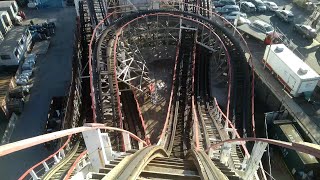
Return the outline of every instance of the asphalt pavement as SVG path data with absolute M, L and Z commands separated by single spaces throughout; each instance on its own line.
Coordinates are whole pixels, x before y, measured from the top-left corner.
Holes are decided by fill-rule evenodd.
M 51 43 L 49 48 L 47 54 L 38 56 L 35 72 L 35 80 L 31 92 L 30 99 L 25 105 L 24 109 L 20 117 L 17 121 L 10 140 L 12 142 L 43 134 L 45 128 L 50 101 L 53 96 L 64 96 L 68 88 L 71 78 L 71 73 L 74 37 L 76 15 L 74 7 L 68 8 L 45 9 L 35 10 L 25 10 L 28 19 L 32 18 L 47 19 L 56 18 L 56 34 L 50 39 Z M 0 158 L 0 179 L 9 180 L 13 180 L 17 179 L 28 169 L 45 158 L 52 153 L 45 149 L 42 144 L 37 146 L 8 155 Z
M 319 50 L 320 43 L 316 40 L 309 40 L 305 39 L 299 34 L 293 31 L 293 23 L 288 23 L 280 21 L 278 17 L 274 16 L 274 12 L 265 12 L 263 13 L 258 13 L 248 14 L 249 19 L 252 21 L 259 19 L 271 24 L 276 27 L 279 28 L 281 32 L 285 34 L 292 43 L 292 48 L 297 55 L 302 59 L 320 75 L 320 48 Z M 299 7 L 293 4 L 292 1 L 286 0 L 270 0 L 276 3 L 281 10 L 285 6 L 286 10 L 292 11 L 295 17 L 294 23 L 299 24 L 306 24 L 310 25 L 312 23 L 309 19 L 311 13 L 306 11 Z M 315 38 L 320 40 L 320 33 L 318 33 L 318 38 Z M 259 47 L 258 49 L 251 49 L 251 51 L 255 51 L 259 49 L 261 51 Z M 258 53 L 262 53 L 264 52 L 256 52 Z

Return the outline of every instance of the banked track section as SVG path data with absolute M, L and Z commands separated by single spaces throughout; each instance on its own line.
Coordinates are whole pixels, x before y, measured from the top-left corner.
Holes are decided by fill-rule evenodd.
M 154 179 L 152 178 L 161 179 L 189 180 L 203 179 L 218 180 L 222 180 L 227 179 L 225 175 L 215 166 L 207 154 L 203 151 L 189 150 L 184 159 L 174 158 L 170 158 L 166 151 L 162 147 L 158 146 L 148 146 L 138 151 L 133 154 L 127 156 L 121 161 L 112 169 L 101 171 L 95 175 L 94 173 L 90 176 L 96 179 L 124 179 L 128 180 L 141 179 Z

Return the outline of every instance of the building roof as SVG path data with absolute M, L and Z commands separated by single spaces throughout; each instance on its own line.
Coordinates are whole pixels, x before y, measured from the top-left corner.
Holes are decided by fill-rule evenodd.
M 6 52 L 12 53 L 15 47 L 16 48 L 18 44 L 18 43 L 22 37 L 27 28 L 27 26 L 15 26 L 6 34 L 4 39 L 2 43 L 0 45 L 0 53 L 8 53 Z
M 273 44 L 275 45 L 271 45 L 271 51 L 283 61 L 300 79 L 307 79 L 320 78 L 320 76 L 310 67 L 303 61 L 297 56 L 288 48 L 283 44 Z M 298 72 L 300 68 L 307 71 L 305 74 L 302 74 L 298 73 Z M 282 51 L 276 50 L 277 46 L 279 49 L 283 49 Z M 266 47 L 269 49 L 270 45 Z

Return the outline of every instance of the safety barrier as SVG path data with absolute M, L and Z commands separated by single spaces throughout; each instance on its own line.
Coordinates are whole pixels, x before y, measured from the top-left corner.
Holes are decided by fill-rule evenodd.
M 26 171 L 19 179 L 20 180 L 27 179 L 31 179 L 31 178 L 35 179 L 39 178 L 40 175 L 39 175 L 41 172 L 41 175 L 45 173 L 46 172 L 63 158 L 64 158 L 66 153 L 71 149 L 69 146 L 70 141 L 72 136 L 70 134 L 68 138 L 66 141 L 56 152 L 49 156 L 47 158 L 36 164 Z M 32 177 L 27 178 L 28 175 Z
M 148 146 L 148 144 L 132 133 L 128 131 L 122 129 L 111 127 L 106 127 L 102 124 L 93 123 L 89 123 L 84 126 L 60 131 L 34 137 L 7 144 L 0 146 L 0 157 L 18 151 L 32 147 L 36 145 L 40 144 L 57 139 L 75 134 L 97 129 L 101 129 L 111 131 L 115 131 L 125 133 L 129 135 L 132 138 L 145 146 Z M 30 174 L 32 178 L 33 177 L 37 177 L 32 175 L 36 175 L 38 176 L 35 172 L 35 168 L 40 167 L 38 166 L 43 165 L 45 169 L 45 172 L 49 170 L 50 169 L 47 163 L 43 163 L 53 158 L 56 163 L 60 160 L 59 159 L 57 155 L 60 151 L 62 155 L 63 153 L 63 149 L 68 146 L 67 145 L 70 140 L 70 136 L 69 141 L 68 141 L 57 151 L 53 154 L 42 161 L 38 163 L 25 172 L 19 179 L 25 179 L 28 174 Z
M 74 171 L 78 165 L 81 160 L 82 159 L 86 156 L 87 152 L 87 150 L 86 150 L 80 154 L 75 161 L 68 171 L 65 177 L 64 176 L 64 180 L 69 180 L 71 175 Z

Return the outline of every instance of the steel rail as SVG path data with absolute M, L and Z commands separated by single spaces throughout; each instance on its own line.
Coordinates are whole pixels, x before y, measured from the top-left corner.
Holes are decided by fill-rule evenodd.
M 142 113 L 139 102 L 138 101 L 134 90 L 132 90 L 132 91 L 135 101 L 139 115 L 140 120 L 143 128 L 144 134 L 145 138 L 144 136 L 146 142 L 150 145 L 151 145 L 150 140 L 150 139 L 151 138 L 147 137 L 146 132 L 146 126 Z
M 64 158 L 56 164 L 40 178 L 43 180 L 48 180 L 52 179 L 53 176 L 57 173 L 59 173 L 59 169 L 60 170 L 67 165 L 67 164 L 76 154 L 80 147 L 80 141 L 78 141 L 72 148 Z

